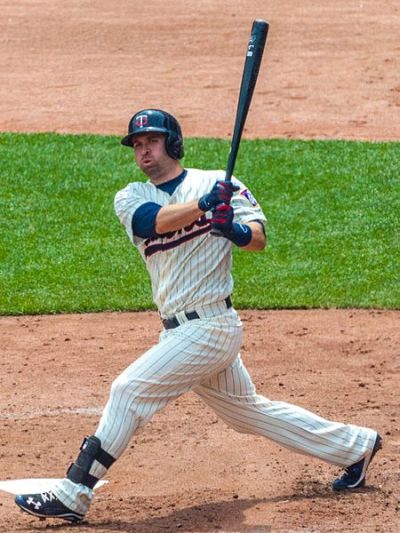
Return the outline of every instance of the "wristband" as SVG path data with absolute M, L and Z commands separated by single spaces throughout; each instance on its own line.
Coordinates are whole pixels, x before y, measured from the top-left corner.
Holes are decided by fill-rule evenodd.
M 251 242 L 252 238 L 252 230 L 248 225 L 244 224 L 237 223 L 233 223 L 232 228 L 229 233 L 224 235 L 235 244 L 240 247 L 247 246 Z
M 210 204 L 208 195 L 205 195 L 201 197 L 198 202 L 198 207 L 201 211 L 205 212 L 209 211 L 212 207 L 212 204 Z

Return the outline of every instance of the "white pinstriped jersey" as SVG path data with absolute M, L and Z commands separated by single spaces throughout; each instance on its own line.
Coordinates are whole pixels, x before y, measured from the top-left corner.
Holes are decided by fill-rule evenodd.
M 137 182 L 131 183 L 115 195 L 115 209 L 131 240 L 138 249 L 145 262 L 151 278 L 154 301 L 158 308 L 162 317 L 172 316 L 181 311 L 190 310 L 219 301 L 231 294 L 233 287 L 231 272 L 231 251 L 232 243 L 228 239 L 211 235 L 209 218 L 212 214 L 207 213 L 194 223 L 180 230 L 162 235 L 152 239 L 145 239 L 133 234 L 131 221 L 135 211 L 146 202 L 153 202 L 163 206 L 191 201 L 199 198 L 210 191 L 216 180 L 224 180 L 225 171 L 207 171 L 195 169 L 187 169 L 186 177 L 171 195 L 157 187 L 149 181 L 145 183 Z M 245 223 L 256 220 L 263 222 L 267 221 L 260 207 L 246 187 L 237 178 L 232 178 L 233 183 L 239 185 L 240 189 L 233 197 L 231 203 L 234 210 L 234 222 Z

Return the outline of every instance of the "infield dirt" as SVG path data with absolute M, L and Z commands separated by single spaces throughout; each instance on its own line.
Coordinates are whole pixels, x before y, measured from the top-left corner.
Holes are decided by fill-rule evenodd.
M 186 136 L 230 136 L 232 129 L 246 43 L 253 18 L 266 18 L 271 24 L 266 51 L 244 137 L 339 138 L 370 140 L 400 140 L 400 7 L 397 0 L 260 1 L 171 1 L 136 2 L 39 0 L 18 2 L 2 1 L 0 62 L 4 76 L 0 88 L 0 131 L 44 131 L 124 134 L 131 113 L 142 107 L 163 107 L 178 116 Z M 341 470 L 304 456 L 296 455 L 264 439 L 233 433 L 192 394 L 185 395 L 156 415 L 108 474 L 109 483 L 98 492 L 85 524 L 73 527 L 62 523 L 41 522 L 19 512 L 8 495 L 0 493 L 0 531 L 159 532 L 163 531 L 202 532 L 398 532 L 400 528 L 400 422 L 399 418 L 400 358 L 399 312 L 375 310 L 316 310 L 308 311 L 240 311 L 246 331 L 242 355 L 262 395 L 294 403 L 332 419 L 375 427 L 384 437 L 384 447 L 371 465 L 366 488 L 349 494 L 334 494 L 329 483 Z M 0 317 L 3 356 L 0 362 L 0 439 L 1 479 L 62 476 L 77 453 L 82 438 L 94 431 L 114 377 L 156 341 L 161 327 L 156 312 L 15 317 Z

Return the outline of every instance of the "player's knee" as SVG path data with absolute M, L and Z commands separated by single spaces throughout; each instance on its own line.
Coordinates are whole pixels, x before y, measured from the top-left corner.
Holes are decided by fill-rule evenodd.
M 235 419 L 225 416 L 221 416 L 222 420 L 225 422 L 228 427 L 236 431 L 237 432 L 245 434 L 247 433 L 251 433 L 251 432 L 250 428 L 242 423 L 239 422 Z
M 142 417 L 138 416 L 137 413 L 140 405 L 144 404 L 147 401 L 143 397 L 143 387 L 135 380 L 128 380 L 122 375 L 115 379 L 111 387 L 109 403 L 114 404 L 124 405 L 127 410 L 129 410 L 131 416 L 136 419 L 135 425 L 138 426 L 143 425 Z
M 136 402 L 144 402 L 152 395 L 152 391 L 154 384 L 143 379 L 138 379 L 135 377 L 128 378 L 125 374 L 121 374 L 112 383 L 110 395 L 113 399 L 129 398 L 129 402 L 133 407 Z
M 134 426 L 138 429 L 146 424 L 158 410 L 162 409 L 168 402 L 168 398 L 163 398 L 157 393 L 153 383 L 144 379 L 135 379 L 137 378 L 128 379 L 123 374 L 112 382 L 109 403 L 114 404 L 124 405 L 126 410 L 129 411 L 131 417 L 135 419 Z
M 121 376 L 119 376 L 114 380 L 112 384 L 110 393 L 111 397 L 116 398 L 120 398 L 129 393 L 130 394 L 131 393 L 131 389 L 130 384 L 127 380 L 122 374 Z

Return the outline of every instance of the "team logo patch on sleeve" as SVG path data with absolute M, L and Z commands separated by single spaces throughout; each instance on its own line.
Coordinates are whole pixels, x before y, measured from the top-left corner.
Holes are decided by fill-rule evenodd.
M 252 194 L 248 189 L 245 189 L 239 193 L 246 198 L 251 204 L 251 205 L 256 206 L 258 203 L 254 196 Z

